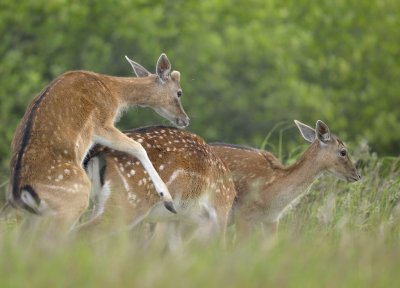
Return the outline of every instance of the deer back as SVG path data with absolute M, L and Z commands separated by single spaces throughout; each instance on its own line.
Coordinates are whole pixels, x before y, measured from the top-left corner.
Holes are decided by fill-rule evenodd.
M 138 129 L 125 132 L 128 136 L 142 144 L 155 168 L 167 185 L 176 203 L 178 215 L 190 211 L 191 207 L 201 205 L 201 201 L 210 202 L 223 217 L 227 217 L 235 196 L 235 188 L 229 173 L 224 164 L 213 152 L 203 139 L 192 133 L 169 127 L 158 126 Z M 156 205 L 160 200 L 153 191 L 154 187 L 145 171 L 138 160 L 125 154 L 102 147 L 96 147 L 94 154 L 105 160 L 105 167 L 101 181 L 104 186 L 109 186 L 110 195 L 105 208 L 105 214 L 114 213 L 117 208 L 119 212 L 125 208 L 124 214 L 131 218 L 136 215 L 144 213 Z M 137 212 L 142 209 L 142 212 Z
M 12 144 L 12 157 L 11 161 L 13 194 L 14 198 L 18 198 L 19 188 L 25 185 L 33 185 L 37 183 L 66 180 L 74 174 L 68 166 L 79 166 L 92 141 L 93 127 L 104 114 L 116 113 L 118 102 L 108 97 L 105 89 L 99 82 L 95 73 L 80 71 L 74 71 L 63 74 L 55 80 L 38 95 L 29 105 L 16 131 Z M 92 98 L 101 99 L 108 108 L 105 112 L 93 103 Z M 63 179 L 57 178 L 62 174 Z
M 276 158 L 275 156 L 268 152 L 249 147 L 229 144 L 217 143 L 210 144 L 210 146 L 214 153 L 221 158 L 229 170 L 231 171 L 239 199 L 243 195 L 255 190 L 264 188 L 264 184 L 275 177 L 283 168 L 280 162 Z

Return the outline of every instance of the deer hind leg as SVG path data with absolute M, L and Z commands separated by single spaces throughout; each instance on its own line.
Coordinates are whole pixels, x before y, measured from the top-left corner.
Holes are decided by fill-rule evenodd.
M 142 246 L 146 248 L 150 246 L 161 247 L 166 250 L 171 252 L 175 252 L 182 248 L 183 248 L 183 244 L 181 232 L 181 225 L 180 221 L 172 220 L 173 221 L 161 222 L 148 222 L 144 223 L 140 226 L 141 230 L 140 231 L 141 235 L 140 239 Z
M 118 151 L 124 152 L 131 155 L 135 157 L 140 161 L 152 180 L 156 190 L 164 202 L 165 207 L 172 212 L 176 214 L 176 210 L 174 207 L 172 198 L 165 183 L 163 181 L 155 169 L 148 156 L 146 151 L 141 144 L 135 141 L 124 134 L 114 127 L 107 128 L 103 128 L 96 131 L 95 142 L 111 148 Z
M 278 234 L 279 220 L 276 220 L 272 222 L 266 222 L 262 224 L 263 234 L 267 237 L 277 237 Z
M 77 175 L 69 181 L 66 181 L 61 184 L 53 183 L 51 185 L 47 184 L 37 184 L 36 187 L 39 197 L 46 207 L 46 210 L 43 211 L 42 221 L 46 223 L 46 227 L 55 232 L 64 234 L 71 231 L 71 230 L 78 221 L 81 215 L 85 212 L 89 205 L 89 199 L 91 187 L 90 181 L 83 170 Z
M 159 225 L 160 224 L 156 223 L 143 222 L 138 225 L 130 231 L 133 239 L 135 239 L 141 248 L 146 249 L 153 245 L 154 245 L 155 242 L 157 237 L 157 231 L 156 231 Z
M 182 239 L 181 235 L 180 222 L 178 221 L 171 221 L 167 223 L 167 230 L 168 236 L 167 234 L 168 240 L 168 247 L 170 251 L 176 251 L 182 247 Z
M 182 219 L 182 226 L 185 228 L 183 230 L 185 238 L 185 245 L 193 241 L 197 241 L 201 243 L 206 243 L 220 234 L 220 225 L 217 212 L 213 204 L 208 201 L 207 197 L 206 197 L 200 201 L 198 208 L 192 210 L 190 215 L 189 215 L 184 219 Z
M 239 214 L 236 218 L 235 224 L 236 232 L 236 236 L 235 238 L 236 242 L 241 242 L 245 240 L 250 238 L 254 233 L 254 229 L 253 224 L 251 220 L 245 219 L 244 220 L 242 216 L 243 215 Z

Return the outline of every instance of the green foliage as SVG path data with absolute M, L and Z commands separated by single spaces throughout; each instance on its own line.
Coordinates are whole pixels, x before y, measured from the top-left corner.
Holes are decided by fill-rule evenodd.
M 155 0 L 121 1 L 77 1 L 55 0 L 20 1 L 1 0 L 0 7 L 0 189 L 5 190 L 11 139 L 28 103 L 53 79 L 67 70 L 82 69 L 108 74 L 125 76 L 133 73 L 123 56 L 128 55 L 152 71 L 159 53 L 166 52 L 175 69 L 182 71 L 183 103 L 192 120 L 190 129 L 208 140 L 247 144 L 274 150 L 281 159 L 287 150 L 294 155 L 299 151 L 294 143 L 297 132 L 291 120 L 296 119 L 311 125 L 318 119 L 324 120 L 343 140 L 355 143 L 367 140 L 373 149 L 383 155 L 398 155 L 400 150 L 399 118 L 400 92 L 400 2 L 395 0 L 335 1 L 222 0 L 199 1 L 188 0 L 164 1 Z M 0 282 L 2 287 L 126 287 L 224 287 L 334 287 L 395 286 L 399 282 L 400 190 L 399 163 L 397 159 L 372 157 L 364 150 L 356 152 L 355 158 L 363 168 L 363 182 L 349 185 L 330 178 L 318 181 L 313 189 L 281 222 L 278 241 L 273 245 L 260 235 L 222 250 L 218 242 L 204 245 L 189 244 L 181 254 L 162 253 L 163 246 L 144 249 L 126 235 L 111 237 L 92 235 L 89 239 L 75 238 L 59 247 L 53 243 L 42 243 L 19 234 L 14 222 L 0 222 Z M 146 109 L 133 109 L 119 122 L 122 129 L 167 122 Z
M 166 52 L 175 68 L 182 72 L 182 84 L 185 93 L 183 103 L 192 120 L 190 129 L 210 141 L 222 141 L 259 146 L 267 134 L 278 122 L 285 121 L 290 124 L 294 118 L 312 124 L 318 119 L 324 120 L 343 140 L 355 142 L 365 138 L 379 154 L 398 155 L 400 148 L 400 135 L 398 131 L 400 99 L 400 59 L 399 55 L 400 31 L 400 2 L 395 0 L 337 1 L 279 1 L 275 0 L 197 1 L 72 1 L 58 0 L 19 1 L 1 0 L 0 7 L 0 107 L 0 175 L 7 175 L 10 143 L 17 124 L 31 99 L 53 79 L 66 70 L 81 69 L 116 75 L 128 75 L 133 74 L 122 56 L 127 55 L 153 70 L 160 52 Z M 139 109 L 129 112 L 122 120 L 119 127 L 126 128 L 166 122 L 152 112 Z M 293 137 L 290 133 L 287 138 L 292 141 Z

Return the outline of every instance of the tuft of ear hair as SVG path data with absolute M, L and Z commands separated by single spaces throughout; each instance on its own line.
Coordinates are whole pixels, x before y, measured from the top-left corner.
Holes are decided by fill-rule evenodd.
M 316 134 L 315 130 L 309 126 L 297 120 L 294 120 L 294 122 L 299 130 L 301 134 L 305 140 L 311 143 L 315 140 Z
M 137 77 L 146 77 L 152 74 L 149 71 L 139 64 L 125 56 L 126 60 L 130 63 Z
M 159 77 L 163 80 L 167 80 L 167 79 L 170 74 L 171 68 L 171 64 L 165 53 L 162 53 L 159 58 L 156 65 L 156 72 Z

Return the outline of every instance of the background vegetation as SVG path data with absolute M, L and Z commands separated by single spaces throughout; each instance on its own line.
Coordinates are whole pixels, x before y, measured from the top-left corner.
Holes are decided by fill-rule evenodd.
M 9 147 L 16 126 L 31 99 L 54 78 L 67 70 L 80 69 L 115 75 L 127 76 L 133 73 L 123 56 L 128 55 L 152 71 L 161 52 L 166 52 L 175 68 L 181 71 L 184 94 L 183 103 L 192 120 L 190 130 L 199 134 L 209 141 L 220 141 L 260 146 L 266 134 L 278 123 L 292 127 L 284 135 L 288 148 L 297 133 L 292 122 L 293 118 L 312 124 L 318 119 L 322 119 L 347 142 L 357 143 L 364 138 L 379 155 L 399 155 L 400 147 L 399 118 L 400 92 L 400 2 L 395 0 L 338 1 L 279 1 L 275 0 L 195 1 L 188 0 L 84 1 L 51 0 L 23 1 L 1 0 L 0 5 L 0 140 L 1 175 L 8 176 Z M 122 129 L 158 123 L 168 123 L 153 112 L 137 109 L 128 113 L 119 124 Z
M 360 183 L 346 184 L 329 177 L 319 180 L 308 195 L 282 220 L 278 240 L 274 243 L 257 233 L 250 240 L 222 249 L 217 242 L 205 246 L 192 243 L 176 254 L 164 253 L 162 244 L 145 250 L 128 236 L 123 234 L 108 238 L 95 235 L 70 239 L 60 246 L 21 235 L 13 218 L 0 221 L 0 287 L 7 287 L 126 287 L 218 287 L 222 286 L 243 287 L 396 287 L 399 282 L 400 250 L 400 207 L 399 134 L 400 102 L 400 2 L 395 0 L 336 1 L 222 0 L 196 1 L 191 0 L 79 1 L 53 0 L 20 1 L 2 0 L 0 7 L 0 189 L 4 191 L 9 174 L 8 167 L 10 144 L 15 128 L 32 98 L 53 79 L 67 70 L 82 69 L 108 74 L 125 76 L 133 74 L 123 56 L 127 55 L 153 71 L 160 52 L 166 52 L 175 68 L 181 72 L 184 92 L 183 103 L 192 121 L 189 129 L 208 140 L 244 144 L 271 149 L 287 162 L 292 162 L 301 149 L 298 145 L 301 141 L 291 120 L 298 119 L 311 125 L 318 119 L 324 120 L 343 140 L 350 143 L 353 158 L 358 160 L 363 179 Z M 119 124 L 122 129 L 167 122 L 147 109 L 133 109 L 124 116 Z

